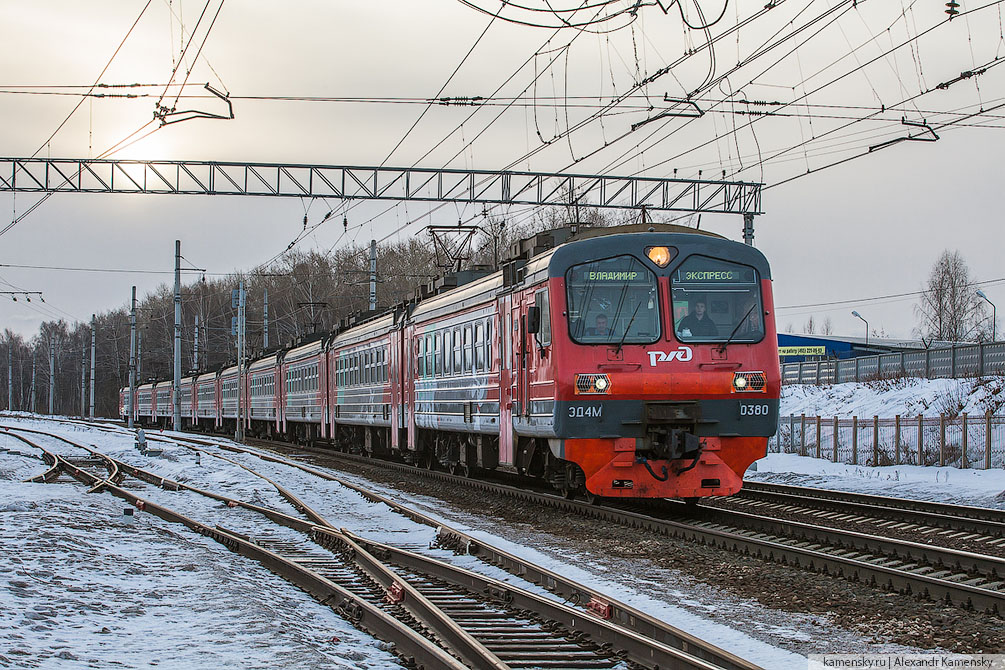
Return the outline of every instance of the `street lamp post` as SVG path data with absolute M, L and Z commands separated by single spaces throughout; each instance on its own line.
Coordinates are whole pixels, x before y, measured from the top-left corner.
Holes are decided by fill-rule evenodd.
M 992 342 L 996 341 L 996 307 L 994 303 L 988 299 L 983 290 L 979 289 L 976 291 L 976 295 L 981 298 L 988 302 L 992 307 L 993 312 L 992 317 Z
M 864 322 L 866 326 L 865 346 L 868 346 L 869 329 L 868 325 L 868 321 L 863 318 L 857 311 L 852 311 L 852 315 L 858 318 Z

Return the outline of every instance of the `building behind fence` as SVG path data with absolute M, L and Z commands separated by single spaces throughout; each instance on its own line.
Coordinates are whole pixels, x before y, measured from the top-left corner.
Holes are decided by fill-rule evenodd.
M 1005 342 L 958 345 L 944 348 L 857 357 L 852 359 L 811 361 L 781 364 L 783 384 L 821 384 L 853 382 L 896 377 L 950 378 L 1005 374 Z
M 795 415 L 780 418 L 779 430 L 769 442 L 769 451 L 813 456 L 834 462 L 858 465 L 926 465 L 984 469 L 1005 468 L 1005 417 L 988 414 L 981 416 L 963 414 L 957 417 L 898 416 L 893 418 L 865 417 L 844 418 Z

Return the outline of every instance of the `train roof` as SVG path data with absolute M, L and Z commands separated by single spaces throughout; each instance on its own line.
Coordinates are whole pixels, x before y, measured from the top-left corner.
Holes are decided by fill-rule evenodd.
M 283 359 L 285 363 L 295 362 L 301 359 L 316 354 L 322 350 L 323 339 L 317 339 L 297 347 L 288 351 Z
M 388 311 L 365 322 L 338 332 L 330 341 L 333 347 L 342 348 L 354 345 L 385 333 L 394 327 L 397 314 L 393 311 Z
M 277 363 L 278 353 L 274 353 L 270 355 L 253 361 L 248 366 L 248 372 L 254 372 L 271 367 L 274 367 Z

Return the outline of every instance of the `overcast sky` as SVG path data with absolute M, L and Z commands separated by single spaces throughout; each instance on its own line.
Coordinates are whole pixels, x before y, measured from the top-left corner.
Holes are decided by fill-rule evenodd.
M 232 95 L 235 120 L 199 119 L 168 125 L 113 155 L 119 158 L 242 161 L 534 170 L 633 175 L 727 178 L 765 182 L 763 214 L 756 219 L 756 244 L 772 263 L 779 330 L 830 317 L 836 333 L 861 336 L 865 326 L 849 313 L 855 309 L 890 337 L 910 337 L 917 297 L 867 299 L 919 291 L 942 250 L 958 249 L 989 297 L 1005 308 L 1000 161 L 1005 152 L 1005 67 L 995 67 L 1005 55 L 1000 2 L 960 2 L 964 14 L 948 23 L 943 3 L 905 0 L 786 0 L 767 12 L 761 4 L 703 0 L 662 8 L 621 1 L 572 14 L 578 0 L 552 0 L 553 15 L 537 0 L 493 18 L 499 1 L 308 2 L 152 0 L 116 57 L 112 57 L 147 0 L 1 2 L 4 40 L 0 41 L 0 154 L 8 156 L 96 157 L 139 129 L 153 130 L 152 114 L 190 35 L 195 36 L 174 82 L 188 81 L 177 107 L 222 113 L 223 103 L 203 97 L 205 82 Z M 142 294 L 171 279 L 175 238 L 190 263 L 216 274 L 251 268 L 280 253 L 302 231 L 305 212 L 313 225 L 331 208 L 339 213 L 298 244 L 303 250 L 421 234 L 424 224 L 453 224 L 481 212 L 481 205 L 447 205 L 430 214 L 428 205 L 203 196 L 58 194 L 0 237 L 0 290 L 43 291 L 46 303 L 0 300 L 0 326 L 30 337 L 46 319 L 88 320 L 91 313 L 123 306 L 134 283 Z M 126 89 L 96 88 L 97 93 L 127 92 L 145 97 L 88 98 L 46 144 L 111 58 L 100 83 L 160 85 Z M 0 229 L 34 205 L 38 195 L 1 193 Z M 704 215 L 700 227 L 741 239 L 741 217 Z M 483 107 L 425 105 L 450 79 L 442 95 L 492 97 Z M 165 274 L 94 273 L 12 268 L 8 265 L 143 269 Z M 527 217 L 526 207 L 491 210 L 516 222 Z M 910 135 L 939 141 L 904 141 L 870 153 L 869 147 Z M 631 130 L 632 125 L 671 109 L 700 117 L 664 116 Z M 634 95 L 601 115 L 599 107 L 635 88 Z M 197 60 L 192 59 L 218 9 L 218 16 Z M 664 98 L 692 96 L 695 106 L 664 102 Z M 940 88 L 966 71 L 988 70 Z M 591 25 L 555 29 L 559 19 Z M 342 214 L 350 221 L 350 234 L 342 237 Z M 174 86 L 163 102 L 172 103 L 180 89 Z M 596 116 L 570 135 L 566 129 Z

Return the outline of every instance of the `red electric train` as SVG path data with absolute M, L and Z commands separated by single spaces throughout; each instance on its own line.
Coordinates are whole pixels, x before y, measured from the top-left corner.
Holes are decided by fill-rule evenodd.
M 250 361 L 240 381 L 235 367 L 182 380 L 183 418 L 187 428 L 233 431 L 236 426 L 238 385 L 242 384 L 245 428 L 253 434 L 333 446 L 459 472 L 500 469 L 542 478 L 568 495 L 685 498 L 732 495 L 740 489 L 747 466 L 764 455 L 777 423 L 780 377 L 769 265 L 759 250 L 718 236 L 668 224 L 550 231 L 521 242 L 499 272 L 461 272 L 424 289 L 416 300 L 381 314 L 366 314 L 323 338 Z M 134 411 L 139 421 L 164 424 L 171 413 L 169 383 L 139 386 Z

